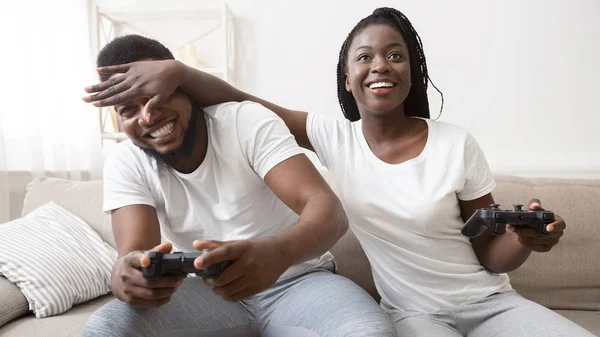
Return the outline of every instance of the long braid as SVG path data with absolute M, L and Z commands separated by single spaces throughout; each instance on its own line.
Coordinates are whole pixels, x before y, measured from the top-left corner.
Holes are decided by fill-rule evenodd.
M 356 102 L 352 94 L 345 89 L 345 78 L 348 49 L 352 40 L 350 37 L 357 28 L 355 27 L 343 44 L 339 56 L 337 68 L 337 88 L 338 100 L 344 115 L 349 121 L 356 121 L 360 119 Z
M 337 68 L 337 87 L 338 99 L 344 115 L 349 121 L 356 121 L 360 119 L 360 116 L 356 102 L 351 92 L 348 92 L 345 87 L 346 78 L 347 60 L 349 48 L 355 36 L 368 26 L 374 24 L 385 24 L 400 32 L 406 40 L 408 46 L 411 72 L 411 89 L 404 103 L 404 110 L 406 115 L 426 118 L 430 118 L 430 114 L 427 91 L 428 82 L 431 82 L 434 88 L 440 93 L 442 100 L 442 105 L 440 109 L 440 114 L 443 107 L 444 100 L 441 92 L 431 81 L 428 74 L 426 60 L 422 45 L 421 39 L 408 19 L 404 14 L 397 10 L 392 8 L 383 7 L 377 9 L 370 15 L 359 22 L 349 34 L 344 42 L 340 51 Z

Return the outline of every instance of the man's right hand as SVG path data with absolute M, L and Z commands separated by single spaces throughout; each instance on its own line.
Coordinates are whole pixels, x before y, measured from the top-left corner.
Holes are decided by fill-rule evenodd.
M 184 277 L 172 276 L 163 276 L 156 280 L 147 280 L 142 276 L 141 268 L 149 265 L 150 260 L 144 252 L 140 251 L 133 251 L 118 259 L 113 269 L 112 276 L 112 292 L 116 297 L 134 307 L 139 308 L 155 308 L 167 303 L 175 291 L 183 282 Z M 167 253 L 171 252 L 173 246 L 169 243 L 164 243 L 153 248 L 152 251 Z

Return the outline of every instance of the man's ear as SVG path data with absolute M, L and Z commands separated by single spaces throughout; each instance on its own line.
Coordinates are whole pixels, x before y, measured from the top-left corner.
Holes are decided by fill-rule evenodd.
M 345 76 L 345 87 L 346 91 L 351 92 L 351 88 L 348 75 L 346 73 Z

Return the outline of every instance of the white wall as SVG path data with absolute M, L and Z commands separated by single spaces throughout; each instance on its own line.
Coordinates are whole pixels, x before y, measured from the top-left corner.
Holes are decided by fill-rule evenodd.
M 228 1 L 237 19 L 237 85 L 242 89 L 287 107 L 343 118 L 337 102 L 335 71 L 339 49 L 346 36 L 356 23 L 378 6 L 392 6 L 403 11 L 411 20 L 422 38 L 431 78 L 445 95 L 445 106 L 440 120 L 458 124 L 469 129 L 482 146 L 494 171 L 527 174 L 587 176 L 600 173 L 600 110 L 596 101 L 600 71 L 600 0 L 530 0 L 488 1 L 466 0 L 455 1 L 349 0 L 326 1 L 322 0 L 286 1 L 276 0 L 234 0 Z M 436 117 L 440 101 L 436 90 L 430 90 L 431 114 Z M 177 5 L 194 4 L 198 1 L 178 1 Z M 116 0 L 98 0 L 107 4 Z M 161 3 L 156 0 L 144 3 Z
M 341 117 L 335 91 L 335 67 L 340 46 L 351 28 L 377 6 L 393 6 L 403 11 L 411 20 L 422 38 L 431 78 L 445 95 L 445 107 L 440 119 L 467 127 L 479 141 L 494 171 L 545 174 L 563 174 L 575 172 L 600 173 L 600 109 L 597 101 L 600 77 L 600 2 L 596 0 L 462 1 L 256 1 L 239 13 L 241 41 L 238 86 L 286 106 Z M 439 95 L 431 89 L 432 114 L 436 115 L 439 108 Z

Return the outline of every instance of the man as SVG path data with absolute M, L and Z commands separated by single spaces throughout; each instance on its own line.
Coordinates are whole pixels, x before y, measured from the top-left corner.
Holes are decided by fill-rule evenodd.
M 348 228 L 347 219 L 339 201 L 304 154 L 281 119 L 261 105 L 249 102 L 220 104 L 203 109 L 183 91 L 177 90 L 150 114 L 145 109 L 148 98 L 120 102 L 117 96 L 115 107 L 129 140 L 117 145 L 105 164 L 104 210 L 111 213 L 119 257 L 113 269 L 112 290 L 118 299 L 102 307 L 89 320 L 83 336 L 158 336 L 197 332 L 195 336 L 208 335 L 217 331 L 249 331 L 267 323 L 278 328 L 290 327 L 287 336 L 394 336 L 390 319 L 369 295 L 349 280 L 334 274 L 332 256 L 327 252 Z M 225 260 L 233 261 L 218 278 L 204 280 L 199 277 L 164 276 L 157 280 L 144 279 L 140 270 L 150 262 L 144 251 L 151 250 L 168 253 L 174 248 L 179 251 L 213 250 L 195 260 L 195 267 L 201 269 Z M 97 62 L 100 67 L 137 61 L 174 59 L 170 51 L 159 42 L 136 35 L 129 35 L 112 40 L 100 52 Z M 110 78 L 114 85 L 123 85 L 118 74 Z

